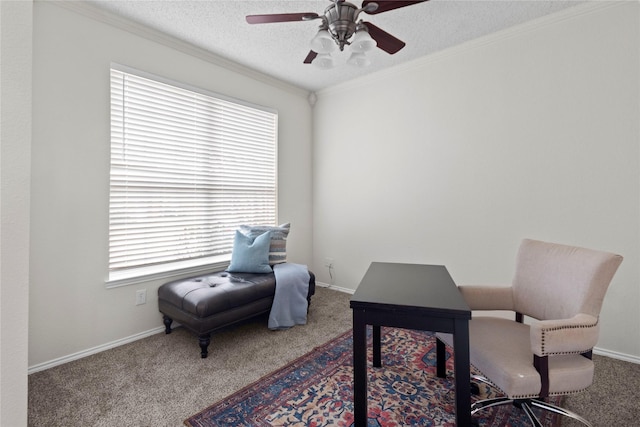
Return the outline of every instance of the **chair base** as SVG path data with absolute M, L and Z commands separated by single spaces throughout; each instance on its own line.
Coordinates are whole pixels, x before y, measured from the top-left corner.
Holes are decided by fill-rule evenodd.
M 506 397 L 496 398 L 477 401 L 472 405 L 471 410 L 472 415 L 483 409 L 500 405 L 511 404 L 524 410 L 525 413 L 534 427 L 544 427 L 533 412 L 532 408 L 535 407 L 562 415 L 576 420 L 584 424 L 589 427 L 593 427 L 589 422 L 577 414 L 573 412 L 541 400 L 537 399 L 512 399 Z

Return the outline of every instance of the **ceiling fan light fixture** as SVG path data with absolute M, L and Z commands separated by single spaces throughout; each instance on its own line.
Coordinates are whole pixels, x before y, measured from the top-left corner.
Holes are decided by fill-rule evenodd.
M 371 60 L 362 52 L 353 52 L 347 61 L 347 64 L 357 67 L 362 68 L 369 66 L 371 64 Z
M 333 68 L 334 64 L 333 58 L 328 54 L 324 53 L 326 54 L 318 54 L 315 59 L 310 63 L 317 68 L 325 70 Z
M 377 46 L 377 42 L 371 37 L 365 25 L 359 24 L 357 29 L 354 35 L 350 45 L 350 49 L 354 52 L 367 52 L 373 49 Z
M 250 24 L 257 24 L 320 20 L 321 22 L 317 33 L 310 41 L 311 49 L 302 63 L 311 64 L 320 69 L 329 69 L 334 67 L 334 60 L 328 55 L 337 50 L 344 51 L 345 46 L 349 46 L 352 54 L 347 62 L 355 66 L 362 67 L 370 65 L 371 61 L 363 54 L 377 47 L 391 55 L 395 54 L 406 45 L 403 41 L 398 39 L 372 23 L 359 19 L 360 13 L 375 14 L 389 11 L 424 2 L 429 0 L 413 0 L 409 1 L 391 0 L 363 0 L 360 8 L 346 0 L 330 0 L 331 4 L 325 10 L 322 15 L 314 12 L 294 13 L 284 13 L 253 15 L 246 15 L 246 21 Z
M 316 35 L 311 41 L 311 49 L 319 54 L 327 54 L 333 52 L 338 48 L 334 41 L 327 29 L 323 29 L 321 28 Z

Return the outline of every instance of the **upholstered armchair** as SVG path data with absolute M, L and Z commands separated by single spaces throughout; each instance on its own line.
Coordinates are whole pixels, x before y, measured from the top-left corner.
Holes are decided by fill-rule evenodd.
M 619 255 L 587 249 L 526 239 L 522 241 L 517 257 L 515 274 L 511 287 L 459 286 L 460 290 L 472 310 L 507 310 L 515 313 L 515 321 L 498 315 L 482 316 L 475 312 L 470 324 L 470 361 L 484 376 L 476 378 L 500 389 L 506 397 L 478 401 L 471 406 L 472 414 L 492 406 L 512 403 L 524 410 L 534 426 L 542 425 L 532 411 L 532 407 L 542 408 L 576 419 L 588 426 L 592 425 L 579 415 L 544 401 L 548 397 L 580 392 L 592 384 L 594 371 L 592 351 L 599 338 L 599 314 L 606 291 L 623 258 Z M 451 335 L 438 334 L 438 375 L 444 376 L 444 343 L 451 344 Z

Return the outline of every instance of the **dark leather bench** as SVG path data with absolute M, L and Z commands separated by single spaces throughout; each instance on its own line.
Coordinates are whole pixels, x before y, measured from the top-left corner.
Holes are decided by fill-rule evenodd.
M 263 274 L 217 272 L 201 276 L 173 281 L 162 285 L 158 290 L 159 311 L 163 314 L 166 335 L 171 333 L 171 325 L 174 320 L 198 336 L 202 359 L 206 358 L 211 338 L 211 333 L 233 324 L 270 311 L 274 296 L 276 283 L 274 273 Z M 315 292 L 315 275 L 309 271 L 309 288 L 307 299 L 309 305 Z

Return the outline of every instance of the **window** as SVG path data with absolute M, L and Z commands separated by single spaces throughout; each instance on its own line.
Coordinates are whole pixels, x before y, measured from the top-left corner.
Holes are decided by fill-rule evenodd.
M 228 261 L 232 249 L 234 232 L 240 224 L 276 224 L 276 164 L 277 112 L 251 105 L 119 66 L 111 68 L 111 151 L 109 225 L 109 286 L 118 286 L 120 281 L 130 282 L 132 278 L 205 265 L 218 261 Z

